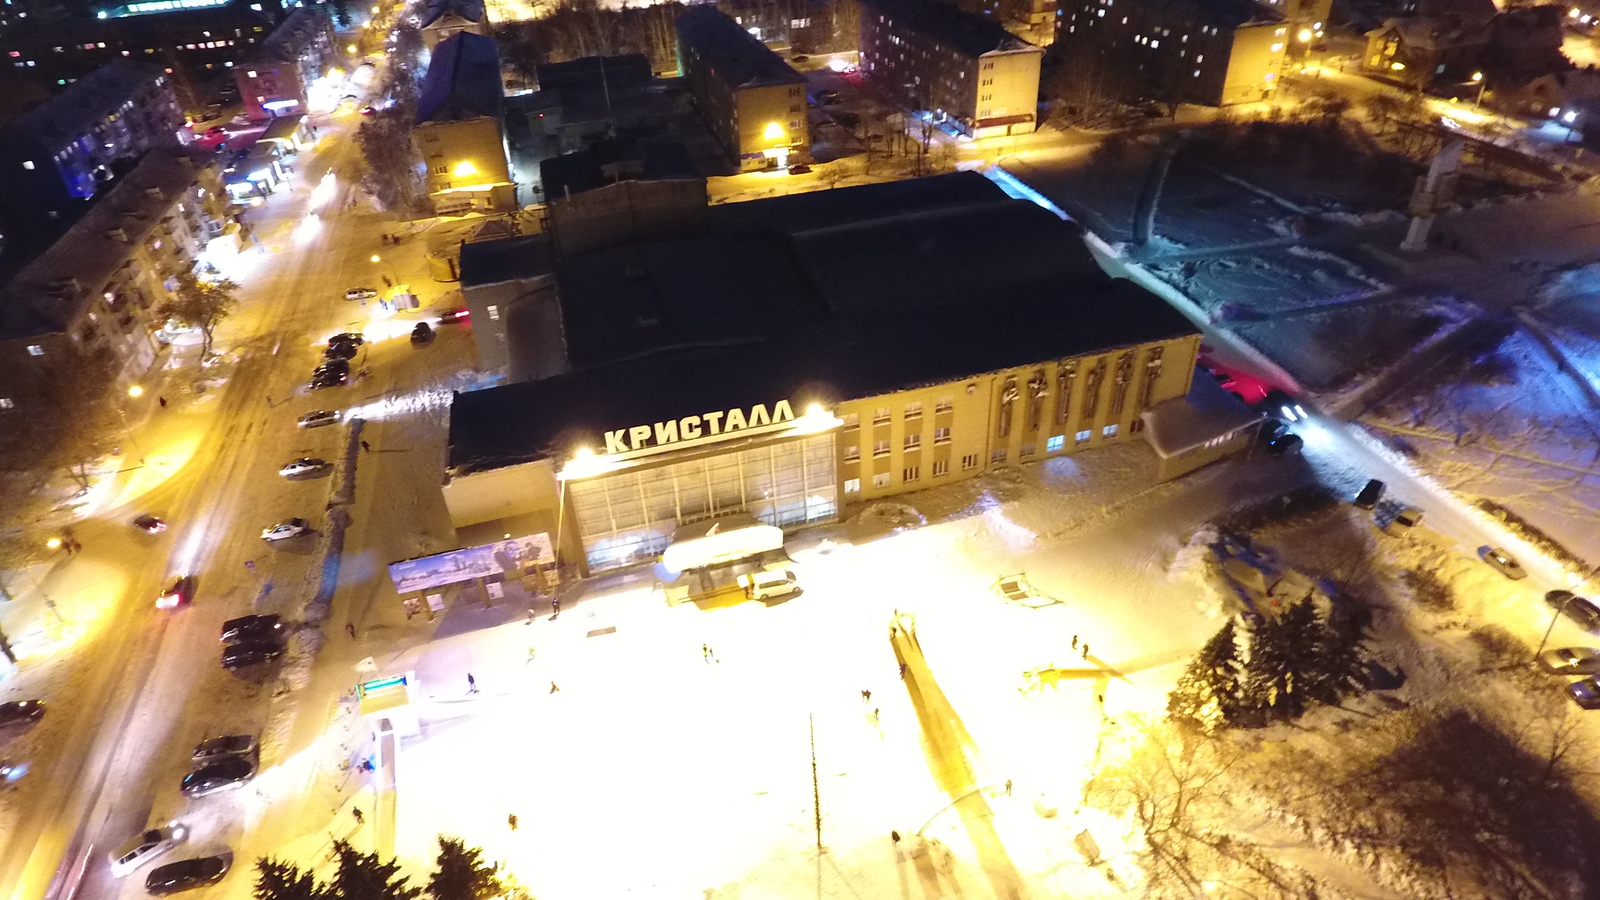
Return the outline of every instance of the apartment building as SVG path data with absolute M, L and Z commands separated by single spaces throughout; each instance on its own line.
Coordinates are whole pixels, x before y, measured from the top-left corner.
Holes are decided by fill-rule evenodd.
M 425 47 L 432 52 L 439 43 L 458 33 L 469 32 L 486 37 L 490 36 L 490 25 L 482 0 L 429 0 L 421 17 L 420 29 Z
M 1284 15 L 1249 0 L 1072 0 L 1070 7 L 1064 7 L 1056 39 L 1071 53 L 1098 58 L 1112 90 L 1125 98 L 1215 106 L 1264 101 L 1277 91 L 1291 31 Z
M 975 137 L 1030 133 L 1036 129 L 1042 49 L 1012 35 L 993 20 L 929 0 L 861 0 L 861 73 L 876 86 L 898 98 L 906 108 L 927 112 Z
M 808 160 L 810 143 L 804 77 L 739 24 L 710 5 L 692 6 L 677 19 L 679 72 L 689 84 L 698 111 L 714 137 L 741 171 L 780 168 Z
M 233 71 L 246 116 L 256 122 L 287 114 L 303 114 L 309 111 L 311 88 L 338 64 L 338 53 L 331 20 L 326 12 L 317 7 L 300 7 L 293 10 Z
M 225 232 L 229 201 L 214 162 L 176 150 L 150 151 L 73 226 L 0 288 L 0 396 L 0 409 L 22 409 L 41 394 L 28 390 L 37 378 L 59 377 L 63 361 L 82 355 L 109 354 L 122 381 L 131 381 L 149 370 L 158 348 L 153 334 L 162 326 L 152 311 L 168 297 L 173 275 L 193 270 L 207 243 Z
M 412 138 L 426 168 L 426 187 L 437 214 L 459 214 L 470 211 L 507 211 L 517 208 L 516 189 L 510 171 L 504 132 L 504 100 L 498 53 L 493 39 L 465 30 L 446 39 L 436 46 L 422 86 Z

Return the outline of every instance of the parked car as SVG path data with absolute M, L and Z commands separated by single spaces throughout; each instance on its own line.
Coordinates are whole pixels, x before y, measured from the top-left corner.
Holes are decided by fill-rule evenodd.
M 379 296 L 377 291 L 369 287 L 355 287 L 348 289 L 345 293 L 345 299 L 348 301 L 354 301 L 374 299 Z
M 1520 580 L 1527 577 L 1527 573 L 1514 558 L 1502 549 L 1485 546 L 1478 550 L 1481 559 L 1509 579 L 1514 580 Z
M 348 373 L 334 372 L 319 372 L 314 374 L 308 386 L 312 390 L 319 390 L 341 386 L 348 382 Z
M 251 735 L 226 735 L 205 740 L 196 746 L 192 753 L 192 761 L 198 765 L 204 765 L 237 756 L 248 756 L 258 749 L 257 739 Z
M 1592 675 L 1579 681 L 1573 682 L 1567 686 L 1567 691 L 1572 700 L 1583 709 L 1590 710 L 1600 708 L 1600 676 Z
M 1387 524 L 1384 530 L 1389 534 L 1398 536 L 1407 533 L 1420 524 L 1423 519 L 1424 513 L 1417 508 L 1408 506 L 1400 510 Z
M 1274 389 L 1268 393 L 1263 402 L 1265 406 L 1289 422 L 1296 422 L 1303 421 L 1308 418 L 1308 414 L 1300 403 L 1281 390 Z
M 1270 454 L 1279 456 L 1300 453 L 1304 440 L 1294 433 L 1285 431 L 1269 440 L 1267 444 L 1267 449 Z
M 313 376 L 318 377 L 331 374 L 341 374 L 348 375 L 350 368 L 349 360 L 342 359 L 328 359 L 314 369 Z
M 811 166 L 802 163 L 792 165 L 788 167 L 789 174 L 796 175 L 808 174 L 812 172 Z
M 257 765 L 254 759 L 248 756 L 234 756 L 198 767 L 183 778 L 179 791 L 186 797 L 197 798 L 224 791 L 241 788 L 256 775 Z
M 263 530 L 262 537 L 265 541 L 273 542 L 293 538 L 304 534 L 310 531 L 310 526 L 308 521 L 302 518 L 291 518 Z
M 107 855 L 113 877 L 121 878 L 181 844 L 187 839 L 188 829 L 176 821 L 167 826 L 147 830 L 133 837 Z
M 328 344 L 324 352 L 324 357 L 329 360 L 348 360 L 354 357 L 359 351 L 356 345 L 342 342 Z
M 204 136 L 209 137 L 225 136 L 227 132 L 223 126 L 217 125 L 205 129 Z
M 162 592 L 156 600 L 157 609 L 174 609 L 191 604 L 194 595 L 195 577 L 190 574 L 184 574 L 177 577 L 169 588 Z
M 839 102 L 839 95 L 837 91 L 831 90 L 823 90 L 817 92 L 815 95 L 817 102 L 824 105 L 834 104 Z
M 220 640 L 226 643 L 231 643 L 249 640 L 278 640 L 283 630 L 283 624 L 279 615 L 270 614 L 266 615 L 250 615 L 225 621 L 222 626 Z
M 1546 672 L 1564 675 L 1589 675 L 1600 673 L 1600 648 L 1586 647 L 1570 647 L 1550 650 L 1540 656 L 1539 664 Z
M 1352 500 L 1353 505 L 1360 509 L 1373 510 L 1381 498 L 1386 488 L 1385 483 L 1377 479 L 1370 479 Z
M 425 322 L 418 322 L 412 331 L 410 337 L 411 342 L 415 345 L 430 343 L 433 339 L 435 334 L 432 328 Z
M 470 311 L 467 307 L 463 307 L 443 312 L 439 318 L 439 324 L 458 324 L 467 321 L 470 317 Z
M 167 523 L 159 517 L 146 513 L 135 518 L 132 523 L 136 527 L 149 534 L 157 534 L 163 532 L 167 529 Z
M 46 711 L 46 706 L 43 701 L 35 699 L 30 700 L 8 701 L 0 704 L 0 727 L 6 727 L 17 724 L 33 722 L 42 718 Z
M 1274 389 L 1269 383 L 1243 370 L 1220 362 L 1212 357 L 1203 349 L 1199 356 L 1198 361 L 1218 384 L 1247 406 L 1254 406 L 1264 401 Z
M 1588 632 L 1600 634 L 1600 607 L 1591 601 L 1566 590 L 1553 590 L 1546 593 L 1545 599 L 1548 604 L 1559 611 Z
M 297 423 L 300 428 L 312 428 L 339 423 L 342 419 L 342 412 L 331 410 L 317 410 L 300 417 Z
M 161 866 L 151 871 L 146 879 L 146 891 L 153 895 L 162 896 L 218 883 L 225 877 L 231 867 L 231 857 L 220 855 L 183 860 Z
M 273 660 L 282 655 L 284 651 L 282 644 L 274 640 L 251 640 L 232 643 L 224 649 L 221 659 L 222 666 L 226 669 L 233 670 Z
M 285 464 L 279 471 L 280 475 L 287 478 L 293 478 L 324 473 L 331 468 L 331 464 L 319 458 L 301 458 Z
M 791 594 L 800 589 L 792 571 L 784 570 L 766 570 L 739 576 L 737 580 L 749 598 L 759 600 Z
M 358 347 L 366 344 L 366 339 L 362 333 L 352 332 L 342 332 L 334 335 L 328 339 L 328 344 L 348 344 Z

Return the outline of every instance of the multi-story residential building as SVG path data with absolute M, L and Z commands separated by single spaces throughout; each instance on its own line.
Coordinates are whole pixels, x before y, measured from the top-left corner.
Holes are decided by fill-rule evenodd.
M 1040 70 L 1043 50 L 1012 35 L 995 22 L 952 6 L 926 0 L 861 0 L 861 71 L 869 81 L 900 99 L 910 109 L 926 111 L 976 137 L 1029 133 L 1036 129 Z
M 1415 17 L 1389 19 L 1377 28 L 1366 33 L 1367 47 L 1362 63 L 1363 68 L 1375 75 L 1422 89 L 1436 84 L 1467 81 L 1479 68 L 1481 58 L 1489 42 L 1489 28 L 1487 23 L 1464 21 L 1456 17 Z
M 1164 475 L 1174 476 L 1244 446 L 1252 416 L 1240 406 L 1218 425 L 1189 403 L 1200 336 L 1182 314 L 1130 282 L 1105 276 L 1072 226 L 1034 204 L 1012 200 L 977 172 L 711 206 L 661 203 L 640 216 L 623 183 L 575 199 L 616 192 L 614 241 L 585 240 L 579 249 L 564 246 L 573 229 L 551 222 L 560 251 L 538 236 L 469 246 L 462 259 L 475 330 L 498 330 L 515 372 L 532 379 L 454 397 L 444 499 L 463 546 L 542 532 L 565 561 L 586 573 L 655 560 L 681 525 L 748 516 L 783 530 L 836 521 L 865 503 L 1160 432 Z M 1179 428 L 1159 420 L 1175 410 Z
M 122 381 L 134 379 L 151 367 L 157 347 L 153 334 L 163 323 L 156 321 L 151 311 L 168 297 L 175 274 L 192 271 L 207 242 L 223 233 L 229 204 L 215 164 L 180 150 L 153 150 L 99 199 L 82 218 L 0 289 L 0 408 L 22 410 L 42 393 L 28 389 L 36 378 L 59 377 L 65 361 L 84 355 L 109 354 Z
M 120 59 L 99 68 L 43 104 L 15 118 L 0 131 L 0 232 L 11 242 L 31 238 L 53 238 L 81 212 L 85 200 L 93 196 L 103 183 L 113 177 L 113 165 L 160 146 L 178 146 L 187 134 L 170 81 L 160 68 L 141 62 Z
M 716 6 L 737 24 L 772 48 L 796 54 L 815 54 L 857 50 L 859 8 L 856 0 L 716 0 Z
M 1126 99 L 1147 99 L 1170 104 L 1191 103 L 1213 107 L 1266 100 L 1277 90 L 1289 39 L 1289 26 L 1281 14 L 1249 0 L 1074 0 L 1064 9 L 1056 39 L 1070 49 L 1065 52 L 1096 58 L 1110 91 Z
M 258 121 L 285 114 L 303 114 L 309 110 L 311 88 L 335 66 L 338 58 L 331 22 L 327 13 L 316 7 L 301 7 L 292 11 L 233 71 L 246 114 L 253 120 Z
M 426 187 L 437 214 L 457 214 L 469 211 L 506 211 L 517 208 L 516 187 L 511 176 L 504 132 L 504 100 L 498 53 L 493 39 L 465 30 L 446 39 L 436 46 L 424 80 L 417 109 L 413 140 L 426 169 Z
M 66 22 L 34 23 L 28 19 L 0 35 L 0 63 L 63 86 L 114 60 L 131 59 L 160 65 L 171 78 L 182 108 L 196 110 L 234 85 L 230 70 L 253 46 L 266 38 L 283 14 L 279 0 L 241 0 L 200 7 L 177 0 L 147 0 L 108 12 L 106 17 Z
M 807 116 L 805 78 L 746 29 L 710 5 L 689 7 L 678 19 L 679 71 L 688 81 L 699 112 L 714 137 L 742 172 L 784 166 L 808 160 L 810 143 Z
M 469 32 L 486 37 L 490 36 L 490 25 L 483 0 L 430 0 L 422 16 L 420 30 L 425 47 L 431 51 L 441 42 L 458 33 Z

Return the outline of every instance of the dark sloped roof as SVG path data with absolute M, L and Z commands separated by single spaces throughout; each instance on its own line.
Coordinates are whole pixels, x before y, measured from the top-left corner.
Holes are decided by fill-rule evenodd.
M 992 20 L 965 12 L 952 5 L 936 0 L 862 0 L 863 4 L 898 21 L 905 26 L 928 35 L 943 44 L 970 56 L 979 56 L 985 53 L 1025 49 L 1034 46 L 1011 34 Z
M 12 135 L 30 139 L 52 152 L 60 149 L 62 142 L 82 135 L 117 112 L 122 105 L 163 74 L 161 67 L 128 59 L 118 59 L 99 67 L 41 105 L 20 115 L 9 124 L 1 140 Z
M 686 148 L 679 142 L 667 139 L 638 141 L 625 138 L 614 138 L 599 142 L 585 150 L 545 159 L 540 162 L 540 178 L 546 197 L 557 198 L 597 188 L 620 180 L 635 179 L 653 180 L 695 178 L 700 177 Z M 621 171 L 611 175 L 606 172 L 606 166 L 620 167 Z
M 774 400 L 833 402 L 942 382 L 1026 364 L 1193 333 L 1193 326 L 1167 304 L 1127 281 L 1112 280 L 1097 267 L 1074 226 L 1027 202 L 1011 200 L 980 174 L 965 173 L 868 188 L 851 188 L 713 207 L 706 233 L 576 254 L 555 264 L 569 374 L 457 396 L 452 410 L 450 465 L 459 471 L 492 468 L 598 443 L 603 430 Z
M 453 15 L 474 23 L 482 22 L 485 13 L 483 0 L 432 0 L 427 6 L 423 15 L 421 27 L 427 28 L 443 17 Z
M 676 25 L 680 40 L 691 45 L 700 56 L 712 62 L 718 77 L 733 86 L 754 86 L 778 84 L 803 84 L 806 80 L 785 61 L 739 25 L 709 4 L 692 6 L 679 17 Z
M 536 79 L 540 90 L 566 90 L 599 91 L 603 89 L 618 90 L 642 87 L 651 84 L 655 77 L 648 58 L 643 53 L 613 56 L 589 56 L 565 62 L 540 65 L 536 67 Z
M 552 256 L 548 238 L 543 235 L 529 235 L 497 240 L 470 242 L 460 245 L 460 284 L 464 288 L 535 277 L 550 273 Z
M 261 43 L 255 56 L 280 62 L 293 62 L 309 47 L 315 44 L 318 33 L 331 34 L 331 21 L 327 13 L 318 8 L 310 7 L 300 7 L 293 10 Z
M 439 43 L 435 49 L 421 89 L 416 118 L 417 123 L 459 121 L 482 117 L 499 118 L 503 102 L 503 91 L 498 54 L 494 41 L 490 38 L 470 32 L 460 32 Z

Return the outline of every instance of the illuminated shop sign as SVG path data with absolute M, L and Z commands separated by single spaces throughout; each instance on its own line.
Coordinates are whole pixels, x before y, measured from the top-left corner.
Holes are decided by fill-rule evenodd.
M 709 412 L 646 425 L 639 425 L 605 432 L 605 452 L 609 454 L 629 452 L 707 438 L 733 437 L 744 431 L 795 421 L 795 417 L 790 400 L 778 400 L 770 409 L 764 404 L 757 404 L 747 410 L 740 408 Z

